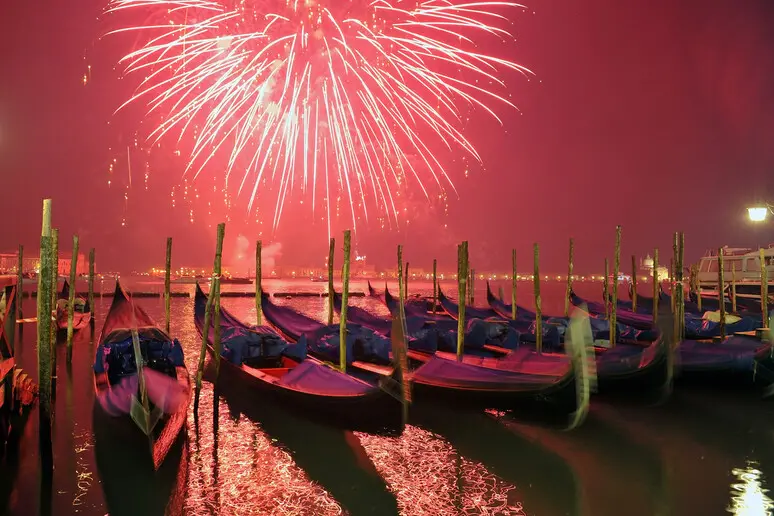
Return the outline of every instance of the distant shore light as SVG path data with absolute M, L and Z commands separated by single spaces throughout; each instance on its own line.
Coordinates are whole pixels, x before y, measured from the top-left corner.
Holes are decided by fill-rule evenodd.
M 765 220 L 767 216 L 768 212 L 768 208 L 764 206 L 756 206 L 748 208 L 748 216 L 751 221 L 756 222 L 760 222 Z

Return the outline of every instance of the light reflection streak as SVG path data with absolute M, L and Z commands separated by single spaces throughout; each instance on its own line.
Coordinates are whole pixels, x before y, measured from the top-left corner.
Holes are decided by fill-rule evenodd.
M 213 392 L 210 384 L 205 382 L 200 399 L 198 427 L 198 433 L 190 443 L 190 459 L 200 467 L 192 468 L 189 475 L 184 510 L 185 515 L 227 514 L 231 515 L 258 514 L 264 515 L 313 514 L 321 516 L 343 514 L 342 508 L 323 488 L 308 479 L 307 475 L 294 462 L 289 453 L 278 447 L 260 430 L 260 426 L 243 416 L 232 419 L 227 410 L 219 410 L 217 422 L 217 454 L 213 428 Z M 189 416 L 189 428 L 197 428 L 192 412 Z
M 758 464 L 754 461 L 747 461 L 747 466 L 744 468 L 734 468 L 731 472 L 740 482 L 731 484 L 731 504 L 726 510 L 736 516 L 770 516 L 773 514 L 774 502 L 767 494 L 769 489 L 763 489 L 763 480 L 761 471 L 757 469 Z
M 506 482 L 488 471 L 484 465 L 461 456 L 448 441 L 433 433 L 408 424 L 402 436 L 395 438 L 376 436 L 364 433 L 356 433 L 368 455 L 396 497 L 401 514 L 438 516 L 467 514 L 472 515 L 524 515 L 522 504 L 514 499 L 516 486 Z

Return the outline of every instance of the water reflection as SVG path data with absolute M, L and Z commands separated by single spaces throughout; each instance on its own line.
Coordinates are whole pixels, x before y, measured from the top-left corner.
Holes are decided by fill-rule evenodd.
M 731 472 L 740 482 L 731 484 L 731 503 L 727 511 L 737 516 L 771 516 L 774 508 L 774 501 L 767 495 L 768 490 L 763 488 L 763 481 L 762 472 L 757 469 L 758 463 L 754 461 L 747 461 L 747 466 L 744 468 L 734 468 Z
M 342 513 L 342 507 L 325 490 L 308 478 L 304 471 L 297 466 L 288 452 L 275 445 L 269 437 L 261 432 L 258 425 L 243 416 L 232 418 L 228 411 L 220 410 L 217 419 L 217 432 L 213 425 L 213 392 L 208 384 L 200 399 L 198 426 L 194 420 L 193 414 L 189 415 L 189 429 L 199 428 L 195 436 L 190 442 L 190 459 L 192 463 L 188 478 L 183 512 L 187 515 L 234 514 L 297 514 L 334 515 Z
M 441 436 L 409 424 L 400 437 L 383 437 L 360 433 L 356 433 L 367 453 L 396 496 L 401 513 L 416 515 L 435 515 L 484 514 L 525 515 L 514 485 L 504 481 L 488 471 L 484 465 L 460 455 L 450 443 Z

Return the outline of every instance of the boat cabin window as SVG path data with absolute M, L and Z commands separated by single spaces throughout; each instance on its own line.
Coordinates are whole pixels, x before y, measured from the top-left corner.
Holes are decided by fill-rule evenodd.
M 718 263 L 717 259 L 712 259 L 714 260 L 707 260 L 704 262 L 708 265 L 706 265 L 706 269 L 703 270 L 706 272 L 717 272 L 718 270 Z
M 724 272 L 731 272 L 735 267 L 736 272 L 742 272 L 741 259 L 726 259 L 724 262 Z
M 710 270 L 710 265 L 712 262 L 712 260 L 706 259 L 702 259 L 700 262 L 699 272 L 709 272 Z
M 747 258 L 745 261 L 745 265 L 746 269 L 744 269 L 748 272 L 759 272 L 760 270 L 759 259 L 757 258 Z

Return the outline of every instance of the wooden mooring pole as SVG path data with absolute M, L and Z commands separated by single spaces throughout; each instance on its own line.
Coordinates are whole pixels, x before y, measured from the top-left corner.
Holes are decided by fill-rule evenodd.
M 517 267 L 517 256 L 516 249 L 512 249 L 512 281 L 511 304 L 511 319 L 516 321 L 517 315 L 517 284 L 518 280 Z
M 467 286 L 468 298 L 468 305 L 474 305 L 475 299 L 475 269 L 469 269 L 469 283 Z
M 39 390 L 41 443 L 47 440 L 50 447 L 50 437 L 52 410 L 52 376 L 53 372 L 51 358 L 52 300 L 51 289 L 54 266 L 51 218 L 52 204 L 50 199 L 45 199 L 43 203 L 42 216 L 42 228 L 40 244 L 40 266 L 38 278 L 37 313 L 37 347 Z
M 655 247 L 654 252 L 652 272 L 653 288 L 653 302 L 652 313 L 653 325 L 658 324 L 658 316 L 659 294 L 660 294 L 659 287 L 659 275 L 658 271 L 659 267 L 659 249 Z
M 718 293 L 720 324 L 720 339 L 725 341 L 726 333 L 726 317 L 724 289 L 725 284 L 724 281 L 724 259 L 723 248 L 718 248 Z
M 404 303 L 408 296 L 408 291 L 409 269 L 409 262 L 405 262 L 404 274 L 403 287 L 403 295 Z
M 350 260 L 351 256 L 351 230 L 344 230 L 344 243 L 343 248 L 344 256 L 344 260 L 342 272 L 342 303 L 340 315 L 339 330 L 340 339 L 339 348 L 340 355 L 339 360 L 339 367 L 342 372 L 346 372 L 346 353 L 347 349 L 346 345 L 347 333 L 347 312 L 349 292 Z
M 534 297 L 536 319 L 535 324 L 536 340 L 536 349 L 538 353 L 542 352 L 543 337 L 542 326 L 542 312 L 540 287 L 539 264 L 539 245 L 534 242 L 533 249 L 533 266 L 534 264 L 533 275 Z
M 66 360 L 68 365 L 72 363 L 72 349 L 74 329 L 73 327 L 74 321 L 74 307 L 76 294 L 77 264 L 79 248 L 79 237 L 74 234 L 72 244 L 72 256 L 70 266 L 69 282 L 70 286 L 67 304 L 67 338 L 66 342 L 67 348 L 67 356 Z
M 197 412 L 201 388 L 205 359 L 209 338 L 209 333 L 212 317 L 212 312 L 215 300 L 215 289 L 219 286 L 219 282 L 216 286 L 216 278 L 219 280 L 222 255 L 222 249 L 225 230 L 225 223 L 220 223 L 217 227 L 216 251 L 213 272 L 210 282 L 210 290 L 208 294 L 205 310 L 204 324 L 202 330 L 202 343 L 198 363 L 195 385 L 195 391 L 194 410 Z M 219 328 L 216 324 L 215 328 L 216 336 L 216 341 L 219 334 Z
M 569 317 L 570 301 L 570 297 L 572 290 L 573 275 L 574 263 L 574 239 L 570 237 L 569 242 L 569 247 L 568 270 L 566 285 L 566 293 L 564 301 L 564 313 L 565 317 Z
M 399 244 L 397 249 L 398 271 L 397 277 L 398 281 L 398 291 L 399 313 L 404 313 L 406 297 L 405 283 L 407 280 L 407 274 L 408 262 L 406 262 L 404 268 L 403 255 L 403 246 Z M 399 317 L 399 314 L 394 314 L 394 317 Z
M 17 291 L 15 307 L 14 321 L 18 321 L 23 318 L 22 306 L 23 300 L 23 291 L 24 293 L 23 284 L 23 245 L 18 245 L 17 264 Z
M 258 240 L 256 243 L 256 256 L 255 258 L 256 262 L 255 295 L 256 317 L 256 325 L 263 325 L 262 306 L 262 240 Z
M 457 360 L 461 362 L 463 357 L 465 333 L 465 314 L 467 290 L 468 268 L 468 241 L 463 241 L 458 247 L 458 314 L 457 337 Z
M 334 306 L 333 299 L 334 293 L 333 270 L 335 247 L 335 239 L 330 237 L 328 261 L 328 301 L 327 299 L 328 307 L 328 325 L 333 325 Z
M 52 370 L 51 370 L 53 386 L 52 389 L 52 399 L 56 398 L 57 363 L 56 342 L 58 327 L 58 288 L 59 266 L 59 232 L 57 228 L 52 228 L 51 232 L 52 238 L 52 251 L 53 271 L 49 279 L 51 287 L 50 293 L 53 322 L 50 328 L 49 343 L 50 347 Z
M 89 262 L 88 285 L 88 298 L 89 308 L 91 311 L 91 317 L 90 322 L 91 326 L 94 326 L 95 322 L 96 309 L 94 303 L 94 288 L 95 266 L 95 249 L 91 247 L 89 254 Z
M 636 256 L 632 254 L 631 258 L 632 272 L 631 281 L 632 293 L 631 291 L 632 307 L 632 311 L 635 312 L 637 311 L 637 303 L 638 299 L 637 284 L 637 269 Z
M 762 328 L 769 328 L 768 303 L 768 270 L 767 272 L 764 250 L 760 249 L 759 253 L 760 257 L 761 297 L 762 321 Z
M 620 259 L 621 243 L 622 229 L 619 224 L 616 228 L 616 234 L 614 254 L 614 267 L 612 281 L 612 294 L 609 324 L 609 332 L 610 346 L 615 347 L 617 339 L 617 313 L 618 291 L 618 279 L 620 268 Z
M 432 314 L 436 314 L 438 299 L 438 292 L 437 269 L 437 259 L 433 259 L 433 297 Z
M 168 335 L 170 332 L 171 290 L 171 269 L 172 247 L 172 237 L 168 237 L 166 243 L 165 272 L 164 295 L 165 321 L 165 330 Z
M 609 265 L 609 261 L 607 257 L 604 260 L 604 268 L 603 289 L 603 293 L 605 312 L 605 316 L 609 321 L 610 309 L 610 290 L 609 280 L 610 276 Z

